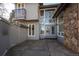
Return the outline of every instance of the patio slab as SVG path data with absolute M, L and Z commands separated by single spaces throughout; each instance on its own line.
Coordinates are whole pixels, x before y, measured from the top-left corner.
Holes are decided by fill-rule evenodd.
M 16 47 L 12 47 L 7 53 L 6 56 L 76 56 L 79 54 L 74 53 L 71 51 L 70 51 L 64 47 L 64 46 L 60 44 L 55 40 L 28 40 L 20 44 L 15 46 Z

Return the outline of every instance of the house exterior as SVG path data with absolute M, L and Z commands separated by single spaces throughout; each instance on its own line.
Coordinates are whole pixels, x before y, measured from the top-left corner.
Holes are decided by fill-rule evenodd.
M 35 3 L 26 3 L 28 4 L 24 3 L 16 3 L 15 6 L 15 11 L 14 9 L 15 15 L 14 20 L 16 24 L 22 25 L 20 24 L 22 24 L 27 26 L 28 28 L 27 30 L 26 28 L 28 38 L 26 39 L 32 39 L 36 40 L 39 39 L 39 12 L 38 14 L 39 10 L 39 4 L 37 3 L 33 4 Z
M 57 28 L 61 28 L 62 25 L 63 29 L 64 30 L 59 31 L 61 30 L 58 31 L 58 35 L 60 35 L 63 33 L 60 34 L 59 32 L 64 32 L 64 37 L 63 42 L 66 47 L 74 51 L 75 52 L 79 52 L 79 42 L 78 44 L 79 40 L 79 4 L 78 3 L 74 3 L 66 4 L 68 3 L 63 3 L 62 5 L 61 3 L 55 12 L 53 18 L 54 18 L 58 21 L 62 21 L 60 22 L 61 24 L 61 26 L 57 25 Z M 57 40 L 62 41 L 60 39 Z
M 15 10 L 14 11 L 15 17 L 12 19 L 13 23 L 20 25 L 19 26 L 23 24 L 24 25 L 28 28 L 26 29 L 27 33 L 27 37 L 28 35 L 27 39 L 37 40 L 47 38 L 56 38 L 56 21 L 53 19 L 52 18 L 54 12 L 58 5 L 59 4 L 49 5 L 43 5 L 42 3 L 38 4 L 40 3 L 15 3 Z

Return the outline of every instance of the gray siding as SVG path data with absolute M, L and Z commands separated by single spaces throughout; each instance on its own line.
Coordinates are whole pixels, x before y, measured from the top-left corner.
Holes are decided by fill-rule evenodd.
M 6 49 L 7 51 L 10 46 L 9 43 L 10 45 L 9 40 L 9 31 L 8 33 L 9 29 L 9 24 L 6 23 L 2 21 L 0 21 L 0 55 L 3 55 L 6 51 Z
M 27 29 L 21 28 L 18 26 L 10 24 L 7 22 L 5 21 L 7 20 L 3 21 L 0 20 L 0 55 L 5 55 L 5 54 L 8 50 L 10 48 L 26 40 L 27 36 Z
M 18 44 L 26 40 L 27 36 L 27 29 L 21 28 L 15 25 L 10 25 L 9 37 L 10 41 L 10 45 L 11 47 L 16 45 L 17 44 Z
M 38 10 L 39 4 L 37 3 L 27 3 L 25 4 L 26 14 L 26 18 L 27 20 L 36 19 L 38 20 L 38 14 L 39 8 Z

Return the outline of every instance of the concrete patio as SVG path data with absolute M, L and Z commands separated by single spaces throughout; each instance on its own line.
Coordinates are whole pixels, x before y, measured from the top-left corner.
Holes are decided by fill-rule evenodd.
M 11 48 L 6 54 L 6 56 L 75 56 L 79 54 L 76 54 L 71 51 L 67 49 L 62 45 L 60 44 L 55 40 L 28 40 L 16 46 Z

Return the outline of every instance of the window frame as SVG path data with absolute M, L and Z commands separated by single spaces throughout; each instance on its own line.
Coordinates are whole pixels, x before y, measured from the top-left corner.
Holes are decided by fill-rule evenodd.
M 58 15 L 57 22 L 57 35 L 60 37 L 64 37 L 64 31 L 59 31 L 59 25 L 63 24 L 62 26 L 64 26 L 64 21 L 63 19 L 61 22 L 59 20 L 64 18 L 61 18 L 61 14 L 59 17 Z M 62 34 L 63 34 L 63 35 L 62 36 Z

